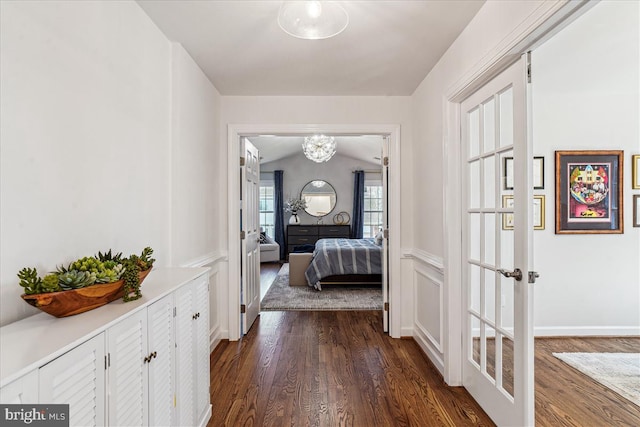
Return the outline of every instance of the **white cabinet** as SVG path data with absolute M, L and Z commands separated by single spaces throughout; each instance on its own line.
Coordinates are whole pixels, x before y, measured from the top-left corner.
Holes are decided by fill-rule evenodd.
M 0 402 L 7 404 L 33 404 L 38 403 L 38 370 L 34 370 L 19 378 L 0 389 Z
M 114 426 L 153 426 L 172 425 L 173 407 L 173 356 L 174 352 L 173 327 L 173 295 L 168 295 L 145 309 L 129 316 L 107 330 L 108 424 Z
M 176 399 L 177 403 L 178 425 L 205 425 L 210 414 L 209 371 L 209 331 L 208 320 L 209 316 L 208 307 L 209 296 L 208 279 L 200 278 L 190 284 L 176 291 L 176 350 L 177 372 L 177 388 Z
M 108 425 L 117 426 L 141 426 L 148 425 L 148 401 L 147 397 L 148 371 L 143 359 L 147 356 L 147 335 L 146 311 L 139 311 L 106 330 L 107 340 L 107 382 L 108 394 L 107 398 L 108 418 Z
M 149 306 L 147 313 L 148 325 L 148 371 L 149 383 L 148 388 L 149 404 L 149 414 L 148 425 L 153 426 L 166 426 L 175 425 L 175 407 L 174 403 L 175 385 L 175 372 L 174 307 L 174 299 L 172 294 Z
M 39 403 L 70 404 L 70 426 L 100 426 L 105 425 L 105 358 L 104 333 L 100 334 L 79 345 L 52 361 L 41 367 L 38 372 L 39 380 Z
M 0 328 L 0 340 L 3 349 L 13 350 L 0 352 L 0 403 L 55 403 L 70 404 L 70 426 L 169 426 L 206 425 L 211 413 L 209 394 L 209 313 L 208 269 L 185 269 L 154 270 L 146 280 L 144 298 L 130 303 L 114 302 L 95 310 L 67 318 L 57 319 L 45 314 L 39 314 Z

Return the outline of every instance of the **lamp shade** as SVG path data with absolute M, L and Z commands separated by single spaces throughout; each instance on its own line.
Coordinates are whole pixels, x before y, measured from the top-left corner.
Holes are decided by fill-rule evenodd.
M 348 14 L 341 5 L 336 2 L 330 1 L 305 0 L 303 1 L 285 1 L 281 6 L 278 17 L 278 24 L 285 32 L 295 37 L 305 39 L 324 39 L 332 37 L 340 33 L 347 27 L 349 20 Z

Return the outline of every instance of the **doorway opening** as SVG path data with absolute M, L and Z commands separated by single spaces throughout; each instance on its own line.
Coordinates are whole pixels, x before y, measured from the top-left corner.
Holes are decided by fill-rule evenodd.
M 383 314 L 385 330 L 393 337 L 399 337 L 399 313 L 393 312 L 393 301 L 399 301 L 399 289 L 393 286 L 395 276 L 399 276 L 399 271 L 395 266 L 399 260 L 399 235 L 392 230 L 399 230 L 399 207 L 396 200 L 399 195 L 399 181 L 392 166 L 398 157 L 399 126 L 379 125 L 329 125 L 320 127 L 308 125 L 279 126 L 277 130 L 270 126 L 245 125 L 229 128 L 229 165 L 239 164 L 244 140 L 262 147 L 269 147 L 263 153 L 258 150 L 261 163 L 270 165 L 267 172 L 272 172 L 274 162 L 278 160 L 288 165 L 293 164 L 290 174 L 312 174 L 311 161 L 304 159 L 309 163 L 296 166 L 293 156 L 302 152 L 301 144 L 297 143 L 290 149 L 297 154 L 282 155 L 287 149 L 282 142 L 286 139 L 303 139 L 305 135 L 322 134 L 353 140 L 343 144 L 345 151 L 344 159 L 350 157 L 347 152 L 356 159 L 356 164 L 346 170 L 338 157 L 327 163 L 339 165 L 342 178 L 338 178 L 329 168 L 325 173 L 323 181 L 338 187 L 337 200 L 333 209 L 314 216 L 303 213 L 306 223 L 318 229 L 324 227 L 333 229 L 339 226 L 351 225 L 353 180 L 353 169 L 363 169 L 372 176 L 377 165 L 380 169 L 376 178 L 367 177 L 367 187 L 370 191 L 378 181 L 383 183 L 384 193 L 390 195 L 384 201 L 389 208 L 382 215 L 375 209 L 366 209 L 368 219 L 359 227 L 368 228 L 379 216 L 384 216 L 386 233 L 385 239 L 383 286 Z M 247 275 L 242 260 L 242 212 L 237 212 L 242 190 L 241 173 L 229 173 L 229 308 L 230 340 L 239 339 L 251 324 L 242 324 L 241 307 L 243 303 L 242 280 Z M 303 185 L 316 181 L 317 176 L 305 175 L 300 182 L 295 182 L 284 189 L 283 199 L 300 197 Z M 378 147 L 370 162 L 358 161 L 358 157 L 371 150 L 364 150 L 367 139 L 377 140 Z M 264 208 L 264 215 L 258 215 L 264 229 L 270 229 L 269 209 Z M 348 196 L 344 196 L 344 186 L 338 182 L 345 180 L 344 175 L 348 175 Z M 287 247 L 279 260 L 285 261 L 289 253 L 288 244 L 284 243 Z M 280 153 L 281 158 L 274 157 L 273 150 Z M 387 161 L 383 167 L 379 166 L 385 157 Z M 289 226 L 287 214 L 285 226 Z M 360 140 L 360 145 L 355 141 Z

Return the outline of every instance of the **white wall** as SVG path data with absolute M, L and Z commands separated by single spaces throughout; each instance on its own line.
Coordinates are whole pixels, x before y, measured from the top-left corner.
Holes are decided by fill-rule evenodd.
M 336 153 L 328 162 L 316 163 L 306 159 L 301 148 L 299 153 L 280 160 L 259 165 L 261 169 L 270 171 L 283 170 L 283 192 L 285 201 L 291 197 L 299 197 L 302 188 L 312 180 L 325 180 L 334 187 L 337 196 L 335 209 L 321 221 L 325 224 L 333 224 L 333 216 L 339 212 L 345 211 L 352 217 L 353 203 L 354 175 L 352 172 L 356 170 L 381 170 L 381 166 L 349 157 L 340 155 Z M 309 215 L 305 212 L 297 212 L 302 224 L 317 224 L 318 218 Z M 366 178 L 381 180 L 381 174 L 366 174 Z M 284 219 L 287 224 L 290 213 L 285 213 Z
M 19 299 L 22 292 L 15 274 L 24 266 L 37 267 L 41 274 L 54 270 L 57 265 L 110 248 L 130 254 L 151 245 L 159 265 L 170 265 L 169 239 L 170 185 L 170 44 L 135 3 L 110 2 L 14 2 L 1 1 L 1 148 L 1 279 L 0 322 L 4 324 L 36 312 Z
M 172 142 L 169 156 L 171 164 L 171 249 L 173 266 L 208 266 L 212 268 L 210 279 L 210 316 L 211 342 L 214 346 L 224 334 L 219 323 L 220 283 L 226 273 L 221 263 L 226 257 L 226 251 L 218 243 L 218 228 L 223 210 L 215 201 L 215 196 L 220 190 L 220 182 L 216 177 L 215 166 L 219 150 L 221 96 L 202 71 L 180 44 L 172 43 Z
M 598 4 L 533 52 L 533 125 L 535 154 L 545 156 L 545 190 L 535 192 L 546 196 L 546 230 L 535 232 L 535 267 L 542 275 L 535 288 L 535 322 L 537 335 L 626 334 L 640 334 L 640 228 L 632 228 L 632 196 L 640 191 L 631 189 L 631 154 L 640 154 L 640 2 L 604 2 Z M 554 150 L 588 150 L 609 149 L 624 150 L 624 235 L 555 235 L 554 230 Z
M 33 266 L 42 274 L 74 259 L 111 248 L 128 254 L 141 251 L 145 246 L 153 246 L 158 266 L 213 262 L 222 250 L 216 238 L 222 209 L 214 202 L 219 182 L 214 179 L 215 145 L 219 136 L 220 95 L 180 47 L 174 48 L 135 2 L 64 2 L 60 1 L 26 2 L 2 1 L 0 31 L 0 147 L 1 151 L 0 210 L 0 325 L 40 312 L 21 301 L 16 273 L 24 266 Z M 212 301 L 218 294 L 212 291 Z

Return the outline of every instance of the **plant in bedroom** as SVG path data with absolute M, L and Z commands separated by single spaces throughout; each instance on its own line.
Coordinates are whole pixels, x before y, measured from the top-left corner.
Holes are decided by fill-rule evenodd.
M 52 272 L 40 278 L 35 268 L 24 268 L 18 273 L 19 285 L 25 289 L 22 297 L 27 303 L 57 317 L 62 317 L 83 312 L 98 307 L 121 297 L 125 302 L 135 300 L 141 297 L 140 284 L 149 273 L 155 261 L 151 256 L 153 252 L 152 248 L 146 247 L 139 256 L 134 254 L 125 259 L 120 252 L 115 254 L 110 250 L 104 253 L 100 252 L 95 256 L 80 258 L 66 266 L 62 265 Z
M 297 215 L 298 210 L 305 209 L 307 207 L 306 200 L 297 198 L 289 198 L 286 203 L 285 210 L 286 212 L 290 212 L 292 214 L 289 220 L 289 224 L 299 224 L 300 221 Z

